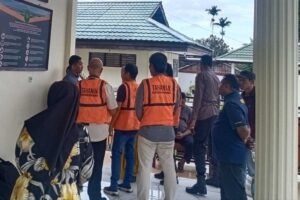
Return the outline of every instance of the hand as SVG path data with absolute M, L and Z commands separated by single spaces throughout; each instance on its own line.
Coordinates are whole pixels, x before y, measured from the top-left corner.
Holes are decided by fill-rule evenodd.
M 113 128 L 110 124 L 109 129 L 109 136 L 113 136 Z
M 185 135 L 183 133 L 179 132 L 176 136 L 176 140 L 177 139 L 181 140 Z
M 193 129 L 194 129 L 196 124 L 196 120 L 192 120 L 189 125 L 188 129 L 192 130 Z
M 247 148 L 250 148 L 248 149 L 253 150 L 255 146 L 254 145 L 254 139 L 251 137 L 249 137 L 246 143 Z

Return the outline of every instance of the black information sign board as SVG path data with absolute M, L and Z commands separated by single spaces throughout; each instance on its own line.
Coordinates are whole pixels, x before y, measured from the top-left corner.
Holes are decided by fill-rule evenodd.
M 48 70 L 49 51 L 52 16 L 52 10 L 47 9 L 21 0 L 0 0 L 0 70 L 33 71 Z

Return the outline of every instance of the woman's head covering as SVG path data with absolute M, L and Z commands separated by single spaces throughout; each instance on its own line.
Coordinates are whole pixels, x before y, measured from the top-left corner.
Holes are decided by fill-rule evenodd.
M 76 119 L 78 111 L 79 93 L 77 87 L 70 83 L 63 81 L 53 83 L 49 90 L 47 103 L 48 107 L 47 109 L 25 121 L 25 125 L 34 142 L 37 147 L 40 154 L 46 159 L 50 172 L 55 174 L 63 169 L 65 163 L 74 145 L 78 139 L 79 130 L 76 124 Z

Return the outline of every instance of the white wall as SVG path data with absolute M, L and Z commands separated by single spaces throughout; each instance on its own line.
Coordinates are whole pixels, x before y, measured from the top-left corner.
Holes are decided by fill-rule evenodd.
M 74 37 L 70 36 L 66 31 L 70 32 L 70 29 L 74 30 L 74 15 L 72 15 L 72 19 L 67 20 L 67 15 L 72 14 L 72 8 L 74 8 L 74 1 L 70 0 L 49 0 L 49 3 L 45 4 L 35 0 L 28 0 L 28 2 L 35 3 L 53 10 L 52 28 L 49 61 L 49 70 L 42 72 L 26 72 L 4 71 L 0 71 L 0 92 L 1 96 L 0 101 L 0 157 L 10 160 L 14 160 L 15 143 L 25 120 L 45 108 L 48 89 L 51 83 L 57 80 L 61 80 L 64 72 L 66 58 L 75 51 L 70 48 L 75 41 Z M 28 80 L 32 77 L 32 82 Z
M 136 65 L 138 66 L 139 72 L 137 79 L 138 82 L 140 82 L 144 79 L 150 77 L 149 66 L 149 60 L 148 62 L 150 55 L 155 52 L 154 51 L 132 50 L 127 50 L 105 49 L 95 49 L 77 48 L 76 50 L 76 54 L 82 57 L 82 58 L 84 65 L 84 72 L 83 72 L 85 76 L 88 76 L 87 67 L 89 59 L 89 53 L 92 52 L 112 53 L 135 54 L 136 56 Z M 113 67 L 104 67 L 103 72 L 101 76 L 101 78 L 111 84 L 114 88 L 118 88 L 118 86 L 122 83 L 121 78 L 121 68 Z M 173 61 L 173 59 L 177 59 L 178 55 L 170 53 L 165 53 L 168 58 L 168 60 L 171 64 Z

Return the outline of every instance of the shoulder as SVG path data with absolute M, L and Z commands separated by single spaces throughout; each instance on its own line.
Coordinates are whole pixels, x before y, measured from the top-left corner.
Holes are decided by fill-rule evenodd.
M 118 87 L 118 92 L 121 91 L 125 91 L 126 89 L 126 85 L 124 83 L 122 84 Z
M 226 103 L 225 102 L 224 109 L 225 111 L 230 113 L 231 112 L 240 111 L 244 111 L 246 109 L 246 105 L 242 102 L 234 101 L 230 101 Z M 241 98 L 240 101 L 243 101 Z

